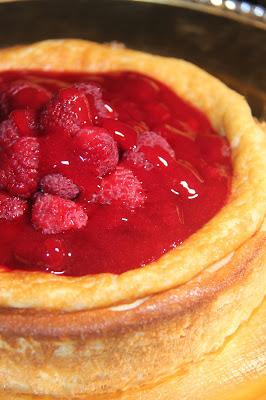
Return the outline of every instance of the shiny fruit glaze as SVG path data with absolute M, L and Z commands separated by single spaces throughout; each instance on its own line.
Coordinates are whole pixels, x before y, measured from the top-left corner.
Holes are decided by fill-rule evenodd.
M 184 240 L 201 227 L 225 205 L 230 192 L 232 172 L 230 147 L 225 137 L 218 136 L 202 113 L 181 99 L 165 85 L 141 74 L 126 72 L 102 74 L 81 74 L 22 71 L 0 73 L 0 262 L 7 270 L 14 269 L 46 272 L 76 276 L 109 272 L 118 274 L 146 264 L 157 259 L 169 250 L 181 244 Z

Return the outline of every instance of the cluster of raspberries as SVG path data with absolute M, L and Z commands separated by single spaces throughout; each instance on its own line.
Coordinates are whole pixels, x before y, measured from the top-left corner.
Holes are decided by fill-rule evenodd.
M 173 149 L 163 137 L 149 130 L 137 134 L 133 128 L 118 120 L 115 111 L 103 101 L 101 88 L 98 84 L 85 82 L 61 89 L 55 95 L 39 84 L 25 80 L 18 80 L 6 84 L 0 94 L 0 115 L 2 121 L 0 125 L 0 219 L 9 221 L 21 217 L 26 213 L 30 213 L 33 226 L 45 234 L 53 234 L 84 227 L 88 221 L 86 210 L 77 201 L 82 190 L 70 177 L 54 171 L 52 164 L 50 173 L 43 175 L 40 171 L 42 138 L 58 136 L 59 140 L 65 136 L 70 137 L 73 145 L 73 155 L 84 162 L 87 171 L 102 180 L 92 200 L 100 204 L 119 204 L 132 209 L 142 206 L 147 198 L 142 183 L 133 172 L 129 165 L 137 165 L 147 169 L 152 168 L 158 161 L 157 153 L 158 149 L 171 159 L 175 157 Z M 101 126 L 97 125 L 97 119 L 104 121 Z

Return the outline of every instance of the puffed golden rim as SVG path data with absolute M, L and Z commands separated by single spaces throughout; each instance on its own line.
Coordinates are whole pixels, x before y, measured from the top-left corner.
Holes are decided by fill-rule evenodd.
M 0 70 L 23 69 L 62 71 L 103 72 L 129 70 L 141 72 L 165 83 L 180 96 L 204 112 L 218 132 L 227 136 L 232 148 L 234 174 L 231 195 L 227 205 L 211 220 L 202 228 L 190 237 L 180 246 L 170 251 L 158 260 L 144 267 L 129 271 L 118 276 L 113 274 L 103 274 L 80 277 L 62 277 L 37 272 L 33 273 L 16 271 L 0 273 L 0 306 L 4 307 L 49 309 L 69 311 L 98 308 L 132 300 L 169 289 L 188 281 L 211 264 L 226 256 L 240 246 L 257 231 L 262 223 L 266 210 L 266 139 L 261 129 L 253 121 L 249 107 L 243 98 L 206 72 L 185 61 L 150 55 L 144 53 L 102 45 L 80 40 L 50 40 L 27 46 L 10 48 L 0 51 Z

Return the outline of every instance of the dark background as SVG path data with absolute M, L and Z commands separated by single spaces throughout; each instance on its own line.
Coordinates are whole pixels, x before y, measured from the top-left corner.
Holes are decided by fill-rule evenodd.
M 129 47 L 163 55 L 179 57 L 190 61 L 206 69 L 246 96 L 256 116 L 266 119 L 266 22 L 265 29 L 260 28 L 248 23 L 184 8 L 171 6 L 126 0 L 33 0 L 0 4 L 0 46 L 7 46 L 38 41 L 43 39 L 71 37 L 82 38 L 102 42 L 119 41 Z M 266 4 L 266 0 L 262 0 L 255 3 Z

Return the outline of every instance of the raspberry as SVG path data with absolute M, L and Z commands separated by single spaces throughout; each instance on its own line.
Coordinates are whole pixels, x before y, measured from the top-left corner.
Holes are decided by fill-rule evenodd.
M 151 131 L 147 131 L 140 134 L 139 134 L 137 143 L 137 147 L 138 149 L 142 149 L 144 147 L 149 147 L 154 148 L 158 147 L 161 148 L 167 152 L 171 157 L 175 158 L 175 153 L 173 149 L 166 140 L 161 136 L 156 133 Z
M 26 110 L 16 110 L 11 112 L 8 119 L 4 121 L 0 124 L 0 148 L 5 149 L 13 145 L 20 137 L 25 136 L 32 136 L 34 132 L 35 127 L 34 114 L 33 110 L 28 109 Z
M 26 138 L 21 138 L 14 144 L 7 149 L 3 154 L 0 165 L 0 183 L 7 189 L 10 194 L 26 198 L 30 197 L 32 193 L 36 191 L 38 172 L 37 170 L 39 162 L 39 144 L 37 138 L 31 137 L 24 137 Z
M 119 205 L 124 205 L 129 208 L 136 208 L 142 206 L 145 200 L 145 195 L 142 186 L 141 182 L 136 178 L 131 170 L 121 166 L 118 166 L 115 171 L 104 179 L 101 185 L 99 195 L 98 193 L 97 199 L 100 204 L 111 204 L 115 203 Z
M 88 167 L 89 171 L 98 176 L 103 176 L 114 169 L 118 162 L 118 149 L 116 143 L 111 135 L 103 128 L 95 127 L 80 131 L 73 140 L 74 151 L 79 157 L 82 162 Z
M 125 153 L 124 160 L 131 162 L 137 167 L 143 168 L 148 171 L 156 167 L 162 170 L 164 170 L 170 166 L 175 161 L 165 150 L 156 148 L 148 147 L 143 147 L 140 152 L 138 149 L 134 149 L 130 152 Z M 137 152 L 141 154 L 140 156 L 136 156 Z
M 168 167 L 174 161 L 175 153 L 172 148 L 164 138 L 152 131 L 147 131 L 139 134 L 136 148 L 133 148 L 131 151 L 125 152 L 123 157 L 126 162 L 128 162 L 135 167 L 139 167 L 144 169 L 148 171 L 156 167 L 164 169 Z
M 74 85 L 75 88 L 82 92 L 87 96 L 91 96 L 95 99 L 101 99 L 102 97 L 102 91 L 101 86 L 94 82 L 79 82 Z
M 0 125 L 0 147 L 1 149 L 5 149 L 13 145 L 19 138 L 19 133 L 17 128 L 14 122 L 13 121 L 8 119 L 8 120 L 3 121 Z
M 66 133 L 70 135 L 74 135 L 82 128 L 91 126 L 92 120 L 90 108 L 86 96 L 80 91 L 74 87 L 68 87 L 70 88 L 61 89 L 50 101 L 43 110 L 40 117 L 40 128 L 47 133 L 55 131 Z
M 35 135 L 36 131 L 36 123 L 35 118 L 36 114 L 34 110 L 29 108 L 27 109 L 18 109 L 11 112 L 9 118 L 12 122 L 13 121 L 17 128 L 20 136 L 31 136 Z
M 73 181 L 64 176 L 60 174 L 51 174 L 44 177 L 43 177 L 40 183 L 40 187 L 43 192 L 59 196 L 60 197 L 68 199 L 73 199 L 77 197 L 79 193 L 79 188 L 73 182 Z
M 75 230 L 83 228 L 87 223 L 88 217 L 82 207 L 70 200 L 61 198 L 61 197 L 49 194 L 45 194 L 43 195 L 39 195 L 32 209 L 32 221 L 35 228 L 45 234 L 55 234 L 70 230 Z
M 82 83 L 75 84 L 74 87 L 78 89 L 80 91 L 85 94 L 89 102 L 90 106 L 93 111 L 95 121 L 96 119 L 97 121 L 98 116 L 102 118 L 115 118 L 116 114 L 112 107 L 105 102 L 102 97 L 102 90 L 100 86 L 96 83 L 92 82 L 80 82 Z
M 141 151 L 132 150 L 124 153 L 123 158 L 124 161 L 127 162 L 136 167 L 139 167 L 144 169 L 148 171 L 154 168 L 154 166 L 147 158 L 145 154 Z
M 109 133 L 111 133 L 113 137 L 116 141 L 119 147 L 124 151 L 129 150 L 136 145 L 137 137 L 136 131 L 133 128 L 128 125 L 117 120 L 115 120 L 110 118 L 108 119 L 104 119 L 102 122 L 102 126 L 107 129 Z
M 25 108 L 40 109 L 44 104 L 48 102 L 51 97 L 51 93 L 47 90 L 41 86 L 35 83 L 29 81 L 23 80 L 19 80 L 11 83 L 5 88 L 0 95 L 1 112 L 2 116 L 7 116 L 12 110 L 16 109 Z
M 9 196 L 8 194 L 4 193 L 0 193 L 0 221 L 3 219 L 10 221 L 23 215 L 27 208 L 27 202 L 16 197 Z

